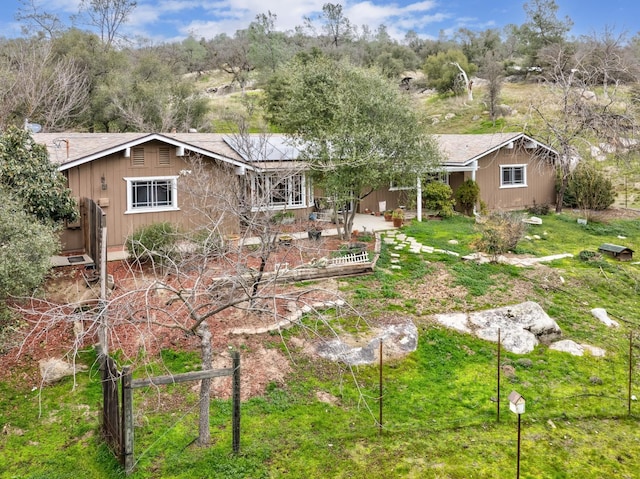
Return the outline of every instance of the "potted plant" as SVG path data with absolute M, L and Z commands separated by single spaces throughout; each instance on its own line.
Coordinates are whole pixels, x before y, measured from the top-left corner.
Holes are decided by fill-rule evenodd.
M 323 230 L 312 227 L 308 229 L 308 238 L 311 239 L 318 241 L 321 237 L 322 231 Z
M 392 221 L 392 210 L 385 210 L 383 213 L 383 214 L 385 221 Z
M 398 208 L 393 211 L 392 216 L 393 226 L 396 227 L 401 227 L 404 219 L 404 212 L 405 211 L 400 208 Z
M 293 240 L 293 236 L 286 234 L 279 236 L 279 243 L 285 246 L 291 246 Z

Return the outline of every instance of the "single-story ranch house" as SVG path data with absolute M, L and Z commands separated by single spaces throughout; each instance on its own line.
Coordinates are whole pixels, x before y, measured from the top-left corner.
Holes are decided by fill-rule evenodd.
M 183 225 L 203 216 L 189 214 L 198 209 L 182 192 L 179 186 L 191 176 L 195 157 L 214 172 L 218 185 L 234 185 L 241 194 L 244 207 L 253 210 L 290 211 L 305 219 L 314 208 L 315 192 L 302 164 L 296 160 L 299 152 L 287 143 L 284 135 L 252 136 L 247 142 L 230 135 L 194 133 L 38 133 L 33 136 L 37 142 L 46 145 L 51 160 L 67 178 L 69 187 L 76 198 L 91 198 L 105 211 L 109 247 L 121 246 L 132 232 L 142 226 L 165 221 Z M 521 132 L 477 135 L 434 135 L 445 157 L 443 175 L 454 190 L 468 178 L 476 180 L 480 187 L 480 197 L 489 209 L 521 209 L 534 204 L 553 204 L 555 200 L 553 161 L 557 153 Z M 391 185 L 373 192 L 362 201 L 360 208 L 378 212 L 380 202 L 385 202 L 388 210 L 407 202 L 405 197 L 416 193 Z M 64 251 L 79 251 L 85 249 L 82 219 L 79 223 L 66 225 L 62 239 Z M 221 228 L 227 233 L 237 233 L 240 228 L 240 217 L 228 217 Z

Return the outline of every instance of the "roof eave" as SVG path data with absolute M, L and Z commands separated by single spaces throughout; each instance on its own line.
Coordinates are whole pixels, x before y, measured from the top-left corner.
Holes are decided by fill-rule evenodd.
M 84 157 L 75 159 L 62 164 L 57 168 L 61 172 L 104 157 L 141 144 L 156 140 L 169 144 L 176 147 L 183 147 L 189 151 L 220 160 L 235 166 L 240 166 L 251 170 L 255 169 L 250 164 L 224 156 L 219 154 L 161 134 L 153 133 L 135 139 L 100 151 Z

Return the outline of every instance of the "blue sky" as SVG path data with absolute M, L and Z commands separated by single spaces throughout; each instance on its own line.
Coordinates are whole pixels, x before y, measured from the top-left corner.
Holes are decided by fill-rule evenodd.
M 246 28 L 257 14 L 271 12 L 277 15 L 276 29 L 286 31 L 303 24 L 303 17 L 315 17 L 329 0 L 138 0 L 138 6 L 125 28 L 128 35 L 140 35 L 156 42 L 180 40 L 192 33 L 196 38 L 211 38 L 220 33 L 233 34 L 236 30 Z M 525 20 L 523 1 L 503 0 L 452 0 L 344 1 L 334 0 L 330 3 L 340 3 L 347 18 L 355 25 L 369 25 L 373 31 L 381 24 L 385 25 L 393 38 L 402 39 L 407 31 L 412 29 L 427 38 L 436 38 L 440 31 L 451 33 L 461 27 L 477 30 L 500 28 L 509 23 L 522 24 Z M 629 37 L 640 32 L 640 2 L 636 0 L 556 0 L 561 18 L 567 15 L 574 21 L 573 35 L 578 35 L 602 32 L 606 25 L 617 32 L 626 31 Z M 0 36 L 13 37 L 21 35 L 19 24 L 13 18 L 22 4 L 20 0 L 0 0 Z M 44 11 L 56 13 L 67 23 L 70 14 L 77 13 L 80 0 L 23 0 L 43 7 Z

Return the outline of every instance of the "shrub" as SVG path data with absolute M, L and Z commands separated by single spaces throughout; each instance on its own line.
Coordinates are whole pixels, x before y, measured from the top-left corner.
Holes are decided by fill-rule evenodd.
M 441 182 L 436 181 L 427 184 L 424 190 L 425 205 L 427 209 L 436 211 L 439 216 L 445 217 L 449 217 L 453 215 L 453 207 L 455 202 L 452 198 L 452 190 L 450 186 Z
M 509 212 L 494 212 L 477 223 L 476 228 L 481 234 L 481 237 L 476 244 L 477 248 L 490 254 L 494 257 L 494 261 L 499 254 L 503 254 L 514 249 L 522 238 L 526 230 L 527 226 L 522 220 L 522 215 Z
M 41 284 L 51 267 L 51 256 L 57 253 L 59 249 L 59 242 L 54 227 L 37 220 L 35 216 L 26 213 L 24 203 L 0 190 L 0 316 L 2 316 L 3 301 L 10 296 L 28 295 Z
M 532 215 L 540 216 L 548 214 L 550 210 L 550 206 L 548 204 L 544 204 L 540 205 L 535 203 L 535 200 L 533 206 L 527 208 L 528 213 Z
M 590 163 L 582 162 L 576 168 L 569 177 L 569 181 L 563 199 L 564 204 L 569 207 L 574 207 L 586 210 L 602 210 L 606 209 L 614 203 L 615 197 L 612 182 L 606 177 Z
M 468 179 L 455 191 L 455 201 L 462 207 L 465 214 L 469 216 L 473 213 L 473 210 L 478 200 L 480 192 L 480 188 L 476 181 Z
M 163 222 L 141 227 L 128 237 L 125 244 L 128 251 L 131 256 L 136 262 L 141 263 L 145 262 L 151 259 L 157 260 L 170 253 L 176 241 L 177 228 L 172 224 L 167 222 Z

